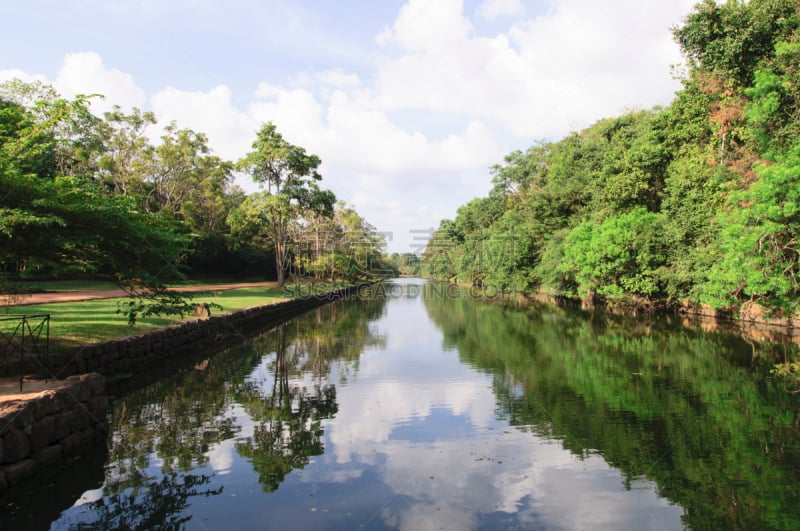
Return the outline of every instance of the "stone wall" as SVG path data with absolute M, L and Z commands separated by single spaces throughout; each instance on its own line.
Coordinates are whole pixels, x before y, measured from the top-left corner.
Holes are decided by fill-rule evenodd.
M 85 374 L 58 381 L 42 382 L 29 382 L 25 394 L 5 395 L 0 403 L 0 493 L 34 475 L 37 471 L 78 453 L 83 448 L 98 439 L 105 437 L 108 431 L 107 416 L 108 399 L 104 395 L 105 379 L 99 374 Z
M 105 395 L 105 379 L 101 374 L 112 375 L 156 372 L 158 368 L 182 357 L 200 352 L 209 347 L 230 344 L 279 324 L 307 311 L 335 300 L 356 296 L 368 283 L 314 296 L 294 299 L 183 323 L 144 334 L 86 346 L 64 352 L 51 354 L 43 368 L 41 362 L 32 359 L 0 366 L 0 376 L 34 375 L 51 380 L 28 381 L 23 385 L 24 394 L 0 396 L 0 494 L 35 474 L 40 470 L 75 454 L 82 448 L 107 434 L 107 415 L 108 399 Z
M 338 299 L 354 296 L 368 284 L 361 284 L 320 295 L 294 299 L 238 311 L 224 315 L 208 317 L 186 322 L 145 334 L 122 338 L 103 343 L 88 345 L 58 353 L 51 353 L 45 367 L 35 360 L 28 359 L 21 362 L 12 360 L 0 367 L 0 377 L 23 374 L 51 378 L 62 378 L 69 375 L 97 372 L 105 375 L 122 374 L 132 374 L 152 370 L 160 361 L 195 353 L 212 346 L 217 346 L 235 342 L 243 338 L 281 323 L 309 310 Z

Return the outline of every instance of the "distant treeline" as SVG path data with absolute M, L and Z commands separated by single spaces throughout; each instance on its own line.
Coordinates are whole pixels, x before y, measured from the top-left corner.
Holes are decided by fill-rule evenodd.
M 557 142 L 543 142 L 508 155 L 504 163 L 493 167 L 493 188 L 487 197 L 475 199 L 460 208 L 455 219 L 442 221 L 422 257 L 422 273 L 428 277 L 466 282 L 503 291 L 542 292 L 630 307 L 653 308 L 691 302 L 734 312 L 746 305 L 763 307 L 776 314 L 795 314 L 800 308 L 798 266 L 800 227 L 800 14 L 795 0 L 707 1 L 700 2 L 673 33 L 688 63 L 682 89 L 669 107 L 635 112 L 604 120 Z

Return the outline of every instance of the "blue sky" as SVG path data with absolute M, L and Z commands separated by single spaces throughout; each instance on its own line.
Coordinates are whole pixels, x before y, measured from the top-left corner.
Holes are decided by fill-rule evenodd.
M 540 139 L 554 139 L 626 110 L 668 103 L 679 86 L 669 68 L 682 60 L 668 30 L 689 13 L 694 0 L 398 0 L 364 1 L 280 0 L 215 2 L 210 0 L 30 0 L 4 5 L 6 24 L 0 39 L 0 80 L 16 77 L 49 81 L 63 94 L 102 93 L 107 98 L 93 107 L 98 114 L 115 104 L 155 111 L 161 128 L 171 121 L 207 134 L 216 154 L 233 160 L 246 153 L 260 124 L 271 119 L 288 140 L 322 157 L 324 184 L 355 207 L 378 229 L 391 234 L 390 251 L 413 251 L 413 232 L 436 227 L 441 217 L 453 218 L 458 206 L 489 191 L 489 168 L 513 150 L 524 149 Z M 251 192 L 255 186 L 241 178 L 238 183 Z

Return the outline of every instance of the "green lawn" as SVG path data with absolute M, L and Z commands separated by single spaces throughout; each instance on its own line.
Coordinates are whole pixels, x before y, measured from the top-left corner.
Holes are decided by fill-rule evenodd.
M 192 315 L 181 317 L 155 317 L 139 319 L 135 326 L 128 326 L 126 316 L 117 313 L 119 303 L 129 300 L 122 298 L 20 306 L 0 307 L 0 319 L 7 316 L 24 315 L 51 314 L 50 331 L 51 345 L 54 350 L 87 343 L 101 342 L 120 337 L 139 334 L 196 317 Z M 221 308 L 212 308 L 212 316 L 296 297 L 327 292 L 344 286 L 344 284 L 320 283 L 289 283 L 283 289 L 276 287 L 254 287 L 215 291 L 200 292 L 191 294 L 195 303 L 208 302 L 218 304 Z M 39 284 L 47 291 L 71 291 L 63 286 L 77 286 L 71 290 L 100 289 L 110 289 L 105 286 L 92 288 L 90 283 L 83 281 L 58 281 Z M 14 321 L 6 323 L 0 320 L 0 331 L 16 325 Z M 216 283 L 212 281 L 202 281 L 209 284 Z M 217 281 L 223 284 L 231 281 Z
M 0 317 L 18 315 L 51 314 L 50 335 L 53 349 L 109 340 L 118 337 L 138 334 L 180 322 L 180 317 L 157 317 L 141 319 L 132 327 L 127 324 L 127 317 L 117 313 L 118 303 L 128 299 L 103 299 L 97 300 L 10 307 L 0 309 Z M 222 291 L 197 293 L 192 295 L 195 302 L 211 302 L 220 305 L 222 309 L 212 309 L 212 315 L 229 312 L 239 309 L 267 304 L 292 297 L 277 287 L 257 287 Z M 3 330 L 12 325 L 0 322 Z M 192 316 L 186 316 L 183 320 L 196 318 Z

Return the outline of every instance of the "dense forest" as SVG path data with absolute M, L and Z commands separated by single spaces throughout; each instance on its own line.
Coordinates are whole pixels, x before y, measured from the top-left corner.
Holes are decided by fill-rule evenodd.
M 539 142 L 525 151 L 515 151 L 492 169 L 493 187 L 487 197 L 475 199 L 460 207 L 454 220 L 443 220 L 421 258 L 422 273 L 428 277 L 459 281 L 497 291 L 535 292 L 570 297 L 622 307 L 649 309 L 692 303 L 734 313 L 745 308 L 762 309 L 776 315 L 793 315 L 800 310 L 798 257 L 800 229 L 800 6 L 796 0 L 730 0 L 723 3 L 703 0 L 673 32 L 686 60 L 681 89 L 668 107 L 641 110 L 602 120 L 557 142 Z
M 159 142 L 154 143 L 148 134 L 156 125 L 154 114 L 134 109 L 128 114 L 116 107 L 101 118 L 89 111 L 93 96 L 64 99 L 50 85 L 12 81 L 0 85 L 0 291 L 12 280 L 34 276 L 53 278 L 105 278 L 126 287 L 158 288 L 187 274 L 195 276 L 276 278 L 282 284 L 288 275 L 305 275 L 336 280 L 363 278 L 383 268 L 383 237 L 356 211 L 319 186 L 321 159 L 286 141 L 271 122 L 263 125 L 256 135 L 251 152 L 234 163 L 212 155 L 205 135 L 170 123 L 164 127 Z M 248 195 L 233 182 L 237 173 L 251 176 L 261 190 Z

